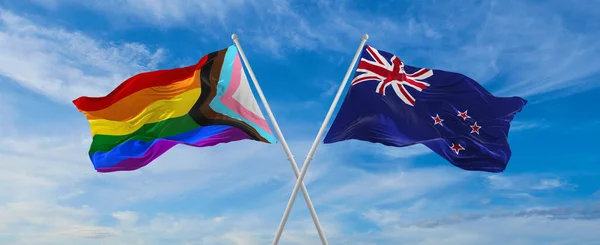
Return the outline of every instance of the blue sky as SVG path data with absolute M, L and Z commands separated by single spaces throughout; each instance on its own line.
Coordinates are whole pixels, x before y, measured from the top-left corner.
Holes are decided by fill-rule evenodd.
M 592 0 L 554 1 L 441 1 L 253 0 L 190 1 L 178 0 L 110 0 L 100 1 L 54 0 L 8 0 L 0 4 L 0 218 L 0 240 L 2 244 L 245 244 L 270 244 L 294 184 L 294 176 L 280 146 L 242 141 L 208 148 L 177 147 L 141 171 L 106 174 L 96 174 L 86 154 L 90 141 L 88 123 L 69 101 L 82 95 L 103 96 L 126 78 L 138 72 L 191 65 L 207 53 L 232 45 L 230 35 L 235 31 L 298 162 L 302 162 L 364 32 L 370 34 L 369 45 L 399 55 L 409 65 L 461 72 L 477 80 L 494 94 L 524 96 L 530 103 L 515 117 L 509 139 L 514 154 L 505 173 L 497 174 L 461 171 L 421 146 L 394 149 L 358 141 L 320 146 L 305 181 L 330 244 L 454 244 L 458 245 L 535 244 L 589 245 L 600 242 L 600 157 L 597 139 L 600 135 L 597 98 L 600 94 L 600 6 Z M 319 239 L 300 194 L 280 244 L 319 244 Z

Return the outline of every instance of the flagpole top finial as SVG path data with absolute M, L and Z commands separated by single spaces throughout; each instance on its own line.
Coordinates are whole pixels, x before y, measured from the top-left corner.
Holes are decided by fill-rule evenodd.
M 362 35 L 362 39 L 367 40 L 369 38 L 368 33 L 367 35 L 366 33 Z
M 232 34 L 231 38 L 233 39 L 231 40 L 237 40 L 238 38 L 237 34 L 233 33 L 235 34 Z

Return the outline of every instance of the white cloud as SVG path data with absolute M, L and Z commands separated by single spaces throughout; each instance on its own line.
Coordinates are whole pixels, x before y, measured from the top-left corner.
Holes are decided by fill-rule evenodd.
M 177 147 L 140 171 L 105 174 L 95 174 L 85 154 L 89 142 L 81 136 L 84 132 L 59 132 L 49 137 L 36 137 L 37 132 L 20 131 L 2 139 L 0 157 L 10 163 L 0 165 L 0 188 L 4 190 L 0 195 L 0 227 L 12 227 L 4 232 L 4 236 L 25 244 L 64 244 L 68 241 L 79 245 L 86 238 L 85 244 L 104 244 L 110 242 L 130 244 L 161 244 L 166 241 L 183 244 L 201 241 L 212 244 L 264 244 L 270 241 L 293 185 L 293 174 L 278 145 L 271 145 L 241 142 L 207 148 Z M 380 204 L 408 201 L 447 187 L 465 178 L 463 174 L 447 174 L 450 168 L 413 170 L 409 169 L 387 173 L 370 173 L 350 167 L 339 166 L 336 152 L 321 152 L 306 181 L 324 226 L 332 240 L 341 239 L 345 236 L 340 230 L 340 216 L 365 208 L 372 208 Z M 297 202 L 281 242 L 287 244 L 311 244 L 319 242 L 302 200 Z M 147 212 L 133 208 L 142 203 L 150 207 L 184 195 L 202 197 L 198 204 L 204 207 L 215 205 L 226 207 L 226 211 L 219 215 L 209 215 L 210 209 L 182 213 L 168 209 L 161 213 Z M 289 145 L 298 149 L 308 146 L 307 141 L 293 142 Z M 243 202 L 225 202 L 233 197 L 242 198 Z M 116 221 L 107 223 L 108 217 Z M 191 160 L 189 156 L 194 156 L 197 160 Z
M 425 146 L 420 144 L 411 146 L 399 148 L 388 147 L 385 147 L 383 151 L 385 155 L 394 158 L 410 158 L 422 155 L 433 153 L 433 151 Z
M 344 171 L 344 177 L 341 179 L 336 179 L 331 175 L 332 180 L 326 182 L 328 188 L 323 191 L 315 191 L 315 195 L 321 202 L 336 203 L 343 203 L 347 205 L 356 205 L 368 203 L 371 205 L 400 202 L 417 198 L 443 188 L 447 188 L 463 180 L 466 173 L 453 171 L 457 169 L 443 167 L 438 169 L 435 168 L 418 170 L 420 169 L 388 171 L 381 173 L 370 173 L 357 169 L 348 169 Z M 342 172 L 341 166 L 336 170 Z M 325 188 L 325 185 L 317 189 Z
M 118 212 L 114 212 L 112 215 L 113 217 L 119 221 L 122 226 L 130 226 L 135 225 L 135 224 L 138 220 L 138 215 L 136 212 L 128 211 L 120 211 Z
M 0 136 L 7 134 L 10 130 L 11 132 L 13 130 L 9 127 L 12 127 L 13 119 L 16 114 L 17 116 L 17 114 L 11 106 L 13 101 L 9 100 L 9 95 L 1 91 L 0 92 Z
M 573 13 L 582 13 L 578 6 L 570 6 L 566 7 L 559 2 L 541 4 L 534 2 L 507 0 L 463 5 L 459 9 L 470 12 L 459 19 L 454 18 L 450 25 L 445 23 L 446 18 L 456 15 L 456 12 L 439 13 L 428 20 L 439 25 L 442 33 L 453 33 L 454 38 L 443 44 L 433 56 L 428 53 L 422 54 L 441 69 L 447 69 L 465 73 L 483 83 L 495 83 L 500 84 L 495 93 L 502 96 L 520 96 L 529 97 L 541 94 L 565 96 L 595 88 L 600 86 L 599 80 L 591 78 L 600 73 L 600 69 L 595 65 L 600 49 L 595 43 L 598 38 L 598 33 L 585 30 L 583 26 L 571 25 L 579 21 L 572 19 Z M 453 1 L 438 4 L 439 9 L 452 5 L 456 7 Z M 597 22 L 597 18 L 584 21 Z
M 398 219 L 399 213 L 385 210 L 372 210 L 365 216 L 370 218 L 381 224 L 389 225 L 393 223 L 398 226 L 407 227 L 433 228 L 445 226 L 449 226 L 454 224 L 465 223 L 485 219 L 498 219 L 520 217 L 543 217 L 552 220 L 570 220 L 574 219 L 587 220 L 598 220 L 600 217 L 600 210 L 598 204 L 589 204 L 588 206 L 582 207 L 564 207 L 542 208 L 532 208 L 521 210 L 510 209 L 509 211 L 488 211 L 484 213 L 473 212 L 469 214 L 456 213 L 445 217 L 437 217 L 433 219 L 415 220 L 402 221 Z
M 482 83 L 505 83 L 495 89 L 496 94 L 504 96 L 515 95 L 529 97 L 541 94 L 552 96 L 564 96 L 599 87 L 598 79 L 590 79 L 600 73 L 595 61 L 600 53 L 597 45 L 598 33 L 580 30 L 570 25 L 568 13 L 553 11 L 558 8 L 578 13 L 588 13 L 588 10 L 572 5 L 566 8 L 559 3 L 549 3 L 548 6 L 520 1 L 498 1 L 472 4 L 461 3 L 459 8 L 454 1 L 437 2 L 421 1 L 402 6 L 403 13 L 381 11 L 377 14 L 365 12 L 352 1 L 311 1 L 307 3 L 290 0 L 262 0 L 258 1 L 232 0 L 216 2 L 208 1 L 145 0 L 143 5 L 138 1 L 124 1 L 113 0 L 100 2 L 67 1 L 62 4 L 82 4 L 102 13 L 112 20 L 132 19 L 162 27 L 191 27 L 217 40 L 229 42 L 230 32 L 238 32 L 243 42 L 283 57 L 283 51 L 291 49 L 307 50 L 322 54 L 326 51 L 352 52 L 358 43 L 361 35 L 367 32 L 371 37 L 369 43 L 402 56 L 407 62 L 419 61 L 413 64 L 465 73 Z M 218 26 L 227 33 L 215 33 L 214 26 Z M 390 7 L 382 3 L 371 7 Z M 441 9 L 453 9 L 453 11 L 438 11 Z M 532 17 L 531 12 L 541 13 Z M 433 3 L 437 8 L 431 9 Z
M 533 129 L 538 128 L 546 128 L 548 127 L 548 123 L 543 120 L 540 121 L 542 122 L 530 121 L 525 122 L 523 121 L 515 121 L 511 122 L 510 132 L 511 131 L 520 131 Z
M 0 188 L 4 190 L 0 195 L 0 226 L 5 228 L 0 235 L 0 241 L 5 238 L 14 239 L 16 244 L 162 244 L 166 243 L 187 244 L 207 243 L 212 244 L 263 244 L 271 241 L 293 184 L 292 172 L 278 145 L 254 144 L 250 142 L 241 142 L 207 148 L 178 147 L 140 171 L 108 174 L 95 174 L 85 154 L 88 142 L 82 139 L 83 132 L 57 133 L 51 137 L 35 139 L 36 132 L 23 132 L 2 139 L 0 157 L 10 163 L 0 165 Z M 501 234 L 494 234 L 478 224 L 492 225 L 508 234 L 519 231 L 506 223 L 519 222 L 540 226 L 533 234 L 543 235 L 540 230 L 560 224 L 572 224 L 583 229 L 596 225 L 595 221 L 546 220 L 518 217 L 497 218 L 493 222 L 485 219 L 446 224 L 434 228 L 412 227 L 399 227 L 398 224 L 417 223 L 426 218 L 441 219 L 459 203 L 449 201 L 461 197 L 451 193 L 469 185 L 475 175 L 450 167 L 417 169 L 405 166 L 383 172 L 370 172 L 344 164 L 346 157 L 352 158 L 352 154 L 340 154 L 340 149 L 329 147 L 319 153 L 309 173 L 313 174 L 307 185 L 329 239 L 331 243 L 374 244 L 395 244 L 405 242 L 424 244 L 444 240 L 443 234 L 447 235 L 449 244 L 470 244 L 495 239 L 502 242 Z M 298 200 L 282 238 L 282 244 L 318 244 L 317 236 L 303 201 Z M 346 218 L 358 214 L 380 225 L 379 231 L 353 231 Z M 155 205 L 163 206 L 180 205 L 187 201 L 177 199 L 183 196 L 197 197 L 194 212 L 165 209 L 160 212 L 145 211 Z M 556 182 L 549 178 L 529 182 L 531 188 L 556 186 Z M 566 231 L 555 236 L 555 240 L 580 239 L 575 242 L 584 242 L 593 235 L 573 238 Z M 307 148 L 307 141 L 291 141 L 292 149 Z M 214 204 L 223 208 L 217 213 L 208 208 Z M 59 142 L 74 142 L 62 146 Z M 25 149 L 26 145 L 30 146 L 28 155 Z M 135 208 L 142 203 L 146 208 Z M 527 235 L 526 239 L 533 239 L 533 235 Z
M 534 185 L 530 188 L 540 190 L 548 190 L 562 188 L 576 188 L 577 186 L 573 184 L 568 183 L 567 181 L 562 180 L 558 178 L 555 178 L 551 179 L 541 179 L 539 183 Z
M 543 178 L 542 175 L 489 175 L 487 179 L 489 187 L 493 189 L 504 190 L 513 190 L 517 191 L 530 190 L 543 190 L 566 189 L 572 189 L 577 188 L 577 185 L 568 182 L 559 178 Z
M 331 50 L 345 52 L 352 50 L 357 46 L 363 33 L 368 33 L 378 43 L 393 43 L 414 44 L 426 39 L 441 39 L 440 34 L 429 24 L 409 18 L 405 21 L 395 21 L 384 16 L 370 15 L 367 19 L 360 10 L 353 8 L 354 1 L 317 1 L 261 0 L 257 1 L 237 0 L 214 1 L 154 0 L 135 1 L 130 0 L 109 0 L 101 2 L 66 1 L 62 4 L 80 4 L 104 14 L 113 21 L 130 23 L 132 19 L 161 28 L 178 27 L 188 27 L 200 31 L 207 36 L 211 36 L 220 41 L 230 42 L 230 33 L 237 32 L 240 36 L 241 42 L 251 44 L 282 58 L 282 50 L 308 50 L 318 52 L 322 50 Z M 386 35 L 391 32 L 402 33 L 403 38 L 399 40 L 389 40 Z M 217 26 L 228 33 L 214 32 L 215 25 Z
M 107 93 L 129 76 L 139 72 L 154 68 L 162 58 L 163 50 L 151 51 L 142 44 L 134 43 L 115 44 L 96 40 L 88 35 L 55 27 L 40 25 L 6 10 L 0 10 L 0 70 L 0 74 L 23 86 L 36 92 L 62 102 L 70 101 L 82 95 L 99 96 Z
M 74 122 L 60 118 L 64 128 L 43 134 L 0 117 L 0 125 L 15 128 L 0 138 L 0 243 L 7 244 L 216 244 L 268 244 L 277 226 L 294 181 L 292 172 L 279 146 L 245 141 L 201 149 L 182 146 L 172 150 L 142 170 L 107 174 L 94 173 L 86 153 L 89 141 L 87 128 L 73 126 Z M 487 196 L 485 191 L 500 189 L 514 195 L 528 191 L 549 191 L 572 186 L 566 180 L 542 176 L 516 176 L 492 175 L 487 185 L 472 185 L 477 175 L 448 166 L 439 168 L 413 168 L 410 158 L 425 153 L 423 147 L 393 149 L 363 144 L 341 144 L 336 147 L 322 147 L 305 180 L 331 244 L 439 244 L 441 240 L 446 244 L 534 244 L 543 238 L 568 244 L 590 244 L 597 240 L 598 219 L 549 219 L 543 214 L 524 217 L 534 212 L 530 209 L 501 217 L 470 218 L 481 214 L 466 210 L 464 214 L 453 214 L 455 210 L 472 204 L 470 200 L 490 206 L 495 196 Z M 6 51 L 0 59 L 2 74 L 24 86 L 55 99 L 64 101 L 80 94 L 103 94 L 129 74 L 156 66 L 162 51 L 150 51 L 141 44 L 116 45 L 95 40 L 90 36 L 58 28 L 41 26 L 3 10 L 1 16 L 0 51 Z M 288 15 L 300 34 L 287 30 L 281 38 L 287 38 L 299 48 L 310 49 L 321 43 L 331 42 L 334 48 L 342 46 L 344 36 L 360 35 L 360 29 L 379 21 L 377 28 L 388 27 L 393 31 L 396 24 L 375 18 L 372 22 L 357 18 L 358 14 L 343 7 L 321 3 L 329 22 L 316 18 L 314 22 L 324 21 L 322 26 L 314 28 L 282 1 L 274 4 L 257 18 Z M 303 201 L 298 200 L 283 236 L 281 244 L 318 244 L 317 236 Z M 189 18 L 189 9 L 172 10 L 180 6 L 148 1 L 148 6 L 136 6 L 150 12 L 147 18 L 165 23 Z M 429 24 L 408 19 L 407 35 L 436 39 L 442 35 Z M 402 160 L 408 164 L 376 160 L 359 162 L 359 156 L 374 150 Z M 300 157 L 311 141 L 302 136 L 288 138 L 295 154 Z M 356 228 L 352 218 L 364 219 L 376 225 L 375 229 Z M 0 113 L 18 111 L 18 102 L 0 108 Z M 595 206 L 589 206 L 578 213 L 595 214 Z M 21 65 L 34 70 L 24 74 L 5 67 L 24 70 Z M 280 32 L 279 26 L 257 32 Z M 196 3 L 180 1 L 183 6 L 197 7 Z M 566 212 L 559 208 L 545 208 L 560 214 Z M 331 36 L 322 35 L 336 27 Z M 32 59 L 19 59 L 27 53 Z M 372 166 L 387 166 L 373 171 Z M 232 11 L 216 8 L 215 12 Z M 272 46 L 282 40 L 272 40 Z M 222 14 L 214 13 L 216 20 Z M 432 226 L 416 225 L 436 223 Z
M 252 4 L 252 1 L 240 0 L 208 1 L 164 0 L 107 0 L 105 1 L 92 3 L 84 2 L 78 4 L 87 5 L 100 10 L 114 13 L 115 14 L 129 14 L 153 24 L 166 27 L 183 25 L 188 26 L 195 24 L 198 19 L 204 19 L 214 24 L 215 20 L 221 25 L 224 21 L 229 18 L 233 11 L 240 11 Z M 194 24 L 189 22 L 194 19 Z M 114 8 L 119 5 L 121 8 Z M 80 1 L 71 1 L 77 3 Z
M 403 227 L 394 227 L 386 228 L 382 236 L 379 241 L 387 241 L 391 240 L 413 244 L 426 245 L 439 244 L 440 240 L 447 244 L 457 244 L 469 245 L 488 244 L 492 245 L 507 244 L 525 245 L 534 244 L 593 244 L 597 241 L 598 237 L 593 231 L 594 227 L 599 224 L 598 220 L 581 221 L 579 220 L 550 220 L 540 217 L 530 217 L 526 218 L 516 217 L 514 218 L 492 219 L 488 218 L 459 224 L 451 226 L 443 226 L 435 228 Z M 549 230 L 554 231 L 549 234 Z

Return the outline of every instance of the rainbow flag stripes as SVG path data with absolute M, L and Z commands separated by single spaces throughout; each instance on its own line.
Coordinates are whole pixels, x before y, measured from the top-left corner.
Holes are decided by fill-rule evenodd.
M 141 73 L 128 79 L 106 96 L 102 97 L 81 97 L 73 101 L 78 110 L 84 114 L 89 122 L 93 140 L 88 154 L 97 172 L 106 172 L 136 170 L 146 165 L 176 145 L 183 144 L 198 147 L 212 146 L 217 144 L 248 139 L 268 143 L 276 143 L 275 138 L 260 109 L 249 85 L 236 46 L 229 47 L 206 55 L 197 64 L 187 67 Z

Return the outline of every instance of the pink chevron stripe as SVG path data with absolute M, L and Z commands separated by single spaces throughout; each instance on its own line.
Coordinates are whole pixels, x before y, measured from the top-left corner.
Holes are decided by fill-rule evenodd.
M 249 110 L 232 97 L 233 95 L 239 87 L 243 70 L 242 65 L 240 59 L 238 55 L 236 55 L 234 61 L 230 82 L 228 87 L 225 93 L 221 96 L 220 100 L 223 104 L 242 117 L 248 120 L 261 128 L 272 135 L 272 132 L 266 121 L 262 118 Z

